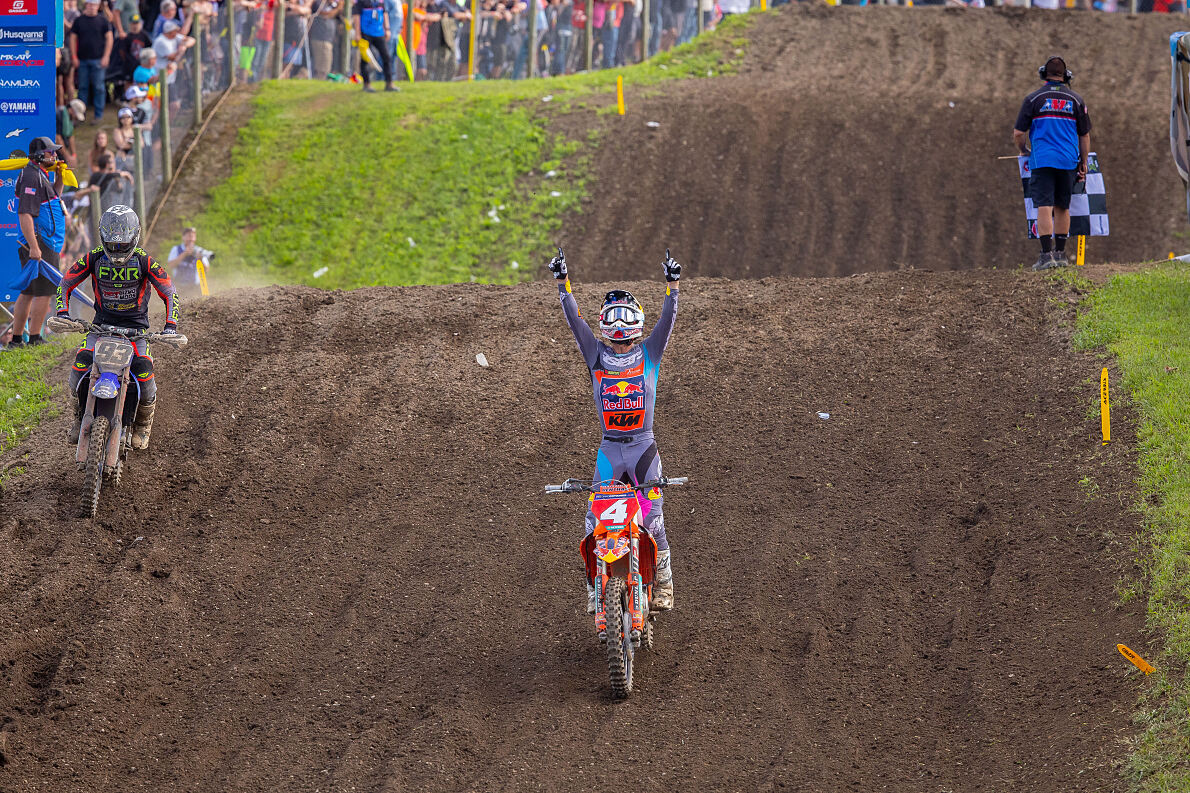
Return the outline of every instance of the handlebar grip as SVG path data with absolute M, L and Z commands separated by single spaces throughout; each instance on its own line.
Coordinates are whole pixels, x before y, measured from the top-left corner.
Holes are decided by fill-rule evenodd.
M 672 478 L 668 478 L 664 481 L 666 485 L 683 485 L 687 484 L 689 480 L 688 477 L 676 477 Z
M 566 492 L 565 486 L 561 485 L 545 485 L 545 491 L 547 494 L 552 493 L 562 493 Z

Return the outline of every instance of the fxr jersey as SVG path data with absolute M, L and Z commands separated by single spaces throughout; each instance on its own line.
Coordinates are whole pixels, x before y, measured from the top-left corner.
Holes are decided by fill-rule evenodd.
M 583 319 L 571 292 L 569 279 L 559 282 L 559 294 L 567 322 L 590 371 L 597 411 L 605 438 L 653 438 L 653 416 L 660 359 L 668 343 L 676 318 L 678 289 L 675 284 L 668 286 L 662 310 L 652 331 L 642 343 L 633 345 L 630 351 L 621 355 L 597 338 Z

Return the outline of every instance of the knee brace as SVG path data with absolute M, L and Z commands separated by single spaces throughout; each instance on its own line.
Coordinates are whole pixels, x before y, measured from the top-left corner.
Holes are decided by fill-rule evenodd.
M 155 402 L 156 392 L 156 385 L 154 375 L 154 366 L 152 358 L 145 356 L 135 356 L 130 367 L 130 372 L 139 385 L 139 403 L 146 404 Z

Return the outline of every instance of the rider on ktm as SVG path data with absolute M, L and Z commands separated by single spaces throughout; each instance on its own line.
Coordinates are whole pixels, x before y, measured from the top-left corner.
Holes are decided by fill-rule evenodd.
M 670 338 L 676 318 L 681 266 L 667 254 L 663 267 L 668 289 L 658 321 L 647 338 L 643 338 L 644 314 L 638 301 L 626 289 L 607 292 L 599 314 L 599 328 L 605 342 L 599 341 L 583 319 L 571 290 L 566 259 L 561 248 L 548 266 L 559 285 L 559 294 L 566 320 L 576 340 L 590 374 L 603 437 L 596 460 L 595 480 L 620 480 L 635 484 L 661 477 L 661 464 L 653 432 L 653 413 L 660 360 Z M 671 561 L 662 512 L 663 498 L 659 488 L 642 495 L 642 513 L 646 529 L 655 541 L 658 553 L 651 608 L 658 611 L 672 610 L 674 600 Z M 587 612 L 595 614 L 597 594 L 593 584 L 587 581 Z M 586 517 L 586 534 L 594 532 L 597 517 L 589 510 Z
M 148 330 L 149 286 L 153 287 L 165 304 L 166 314 L 164 333 L 177 333 L 179 306 L 175 290 L 165 269 L 138 246 L 141 235 L 140 221 L 134 210 L 124 205 L 116 205 L 103 212 L 99 226 L 100 246 L 87 253 L 66 272 L 57 291 L 56 316 L 68 320 L 71 293 L 87 279 L 91 279 L 95 301 L 94 324 L 114 326 L 127 329 Z M 156 391 L 153 363 L 145 342 L 130 337 L 135 353 L 130 369 L 139 387 L 139 401 L 131 441 L 134 449 L 147 450 L 155 409 Z M 77 399 L 74 423 L 68 432 L 68 441 L 78 443 L 96 341 L 99 334 L 89 333 L 77 354 L 69 380 L 70 389 Z

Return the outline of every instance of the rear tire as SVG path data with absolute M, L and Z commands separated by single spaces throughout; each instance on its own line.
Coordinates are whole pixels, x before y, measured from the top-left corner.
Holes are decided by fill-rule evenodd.
M 109 429 L 109 420 L 105 417 L 95 417 L 89 431 L 88 449 L 81 505 L 81 512 L 84 517 L 94 518 L 97 513 L 100 494 L 103 482 L 103 473 Z
M 610 681 L 613 693 L 617 698 L 625 698 L 631 693 L 633 684 L 633 653 L 630 624 L 626 625 L 626 620 L 631 620 L 630 613 L 625 609 L 626 591 L 624 581 L 619 578 L 609 578 L 604 595 L 607 639 L 606 644 Z

